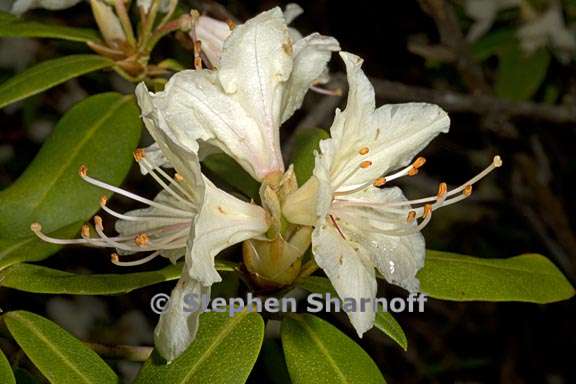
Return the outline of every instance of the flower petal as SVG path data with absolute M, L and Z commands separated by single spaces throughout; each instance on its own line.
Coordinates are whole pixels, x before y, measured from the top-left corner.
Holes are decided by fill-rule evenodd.
M 377 286 L 374 270 L 367 255 L 354 243 L 343 238 L 331 223 L 323 223 L 316 227 L 312 235 L 312 249 L 316 263 L 324 270 L 341 299 L 352 298 L 357 304 L 362 299 L 370 299 L 373 303 L 376 296 Z M 355 329 L 360 337 L 374 325 L 375 313 L 371 305 L 367 305 L 364 311 L 359 310 L 347 313 Z
M 363 185 L 369 185 L 377 178 L 390 171 L 408 164 L 414 155 L 420 151 L 440 132 L 447 132 L 449 127 L 449 118 L 443 110 L 435 105 L 423 103 L 412 103 L 385 105 L 374 111 L 374 89 L 361 69 L 362 60 L 357 56 L 344 52 L 339 53 L 346 64 L 348 79 L 350 86 L 346 109 L 342 112 L 337 111 L 331 130 L 331 138 L 320 142 L 321 154 L 317 160 L 330 170 L 330 178 L 333 189 L 340 191 L 351 190 Z M 367 160 L 371 165 L 360 170 L 360 164 Z
M 416 274 L 424 266 L 425 248 L 425 243 L 423 235 L 415 229 L 415 223 L 411 224 L 406 223 L 407 214 L 411 208 L 407 205 L 402 207 L 395 206 L 390 211 L 388 204 L 401 202 L 407 200 L 398 187 L 380 189 L 371 187 L 347 196 L 345 203 L 336 204 L 332 209 L 333 214 L 340 218 L 346 235 L 361 246 L 371 258 L 373 264 L 388 282 L 402 287 L 411 292 L 418 292 L 419 284 Z M 386 234 L 387 231 L 409 232 L 409 234 L 399 235 Z
M 180 279 L 171 294 L 167 310 L 162 314 L 156 327 L 154 333 L 155 346 L 159 353 L 163 357 L 169 362 L 173 360 L 182 354 L 195 338 L 198 328 L 201 311 L 191 311 L 187 304 L 192 296 L 199 304 L 202 296 L 210 296 L 210 288 L 202 286 L 199 282 L 190 279 L 184 267 L 184 270 Z
M 266 232 L 269 226 L 265 211 L 259 206 L 242 201 L 214 186 L 209 180 L 205 179 L 207 189 L 203 205 L 200 212 L 194 221 L 188 243 L 187 260 L 190 266 L 189 271 L 191 278 L 199 281 L 206 286 L 222 280 L 216 269 L 214 260 L 216 255 L 222 250 L 245 240 L 259 236 Z
M 201 41 L 201 47 L 202 51 L 206 56 L 211 64 L 215 67 L 219 67 L 223 48 L 224 42 L 231 33 L 230 27 L 225 22 L 203 15 L 198 18 L 193 31 L 195 39 Z
M 60 10 L 68 8 L 74 6 L 82 0 L 17 0 L 12 6 L 11 13 L 18 15 L 20 15 L 31 9 L 42 8 L 50 10 Z

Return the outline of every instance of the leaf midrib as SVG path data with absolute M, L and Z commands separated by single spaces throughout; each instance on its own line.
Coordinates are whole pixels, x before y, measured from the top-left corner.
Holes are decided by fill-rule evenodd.
M 59 349 L 55 348 L 43 334 L 38 332 L 32 323 L 18 314 L 12 314 L 11 316 L 18 319 L 22 323 L 27 326 L 32 333 L 39 339 L 46 344 L 49 349 L 55 352 L 56 355 L 59 356 L 66 365 L 71 367 L 85 383 L 90 383 L 88 384 L 95 383 L 90 380 L 73 364 L 66 357 Z
M 302 327 L 310 337 L 320 350 L 326 357 L 327 362 L 328 361 L 329 365 L 333 366 L 334 370 L 338 375 L 341 379 L 341 382 L 345 383 L 349 383 L 349 382 L 343 372 L 341 371 L 336 362 L 331 355 L 322 342 L 304 320 L 298 317 L 293 317 L 294 320 L 301 324 Z

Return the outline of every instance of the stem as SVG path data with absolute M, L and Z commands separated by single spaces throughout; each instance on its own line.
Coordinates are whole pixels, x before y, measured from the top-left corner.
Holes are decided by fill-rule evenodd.
M 300 274 L 297 279 L 298 280 L 305 278 L 311 275 L 319 268 L 315 261 L 313 260 L 309 260 L 302 268 Z
M 140 38 L 141 40 L 139 46 L 140 49 L 147 47 L 149 41 L 152 34 L 152 31 L 158 11 L 160 2 L 162 0 L 153 0 L 150 8 L 146 16 L 146 19 L 142 31 L 142 35 Z
M 131 47 L 136 47 L 136 42 L 132 26 L 123 0 L 115 0 L 115 8 L 128 42 Z

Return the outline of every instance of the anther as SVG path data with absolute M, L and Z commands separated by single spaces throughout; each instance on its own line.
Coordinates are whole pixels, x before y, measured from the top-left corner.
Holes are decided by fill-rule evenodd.
M 433 208 L 431 204 L 426 204 L 424 207 L 424 211 L 423 215 L 425 218 L 432 214 L 432 208 Z
M 87 176 L 88 169 L 86 165 L 84 165 L 84 164 L 80 166 L 79 171 L 80 176 L 85 177 Z
M 493 164 L 495 168 L 501 167 L 503 163 L 500 156 L 499 155 L 495 155 L 493 159 Z
M 381 178 L 377 178 L 373 183 L 373 186 L 378 187 L 379 187 L 385 184 L 386 183 L 386 179 L 383 177 L 379 177 Z
M 84 224 L 81 229 L 81 237 L 84 239 L 89 239 L 90 237 L 90 226 L 86 224 Z
M 463 193 L 463 195 L 466 196 L 470 196 L 472 193 L 473 188 L 472 185 L 468 185 L 464 188 Z
M 145 153 L 144 149 L 140 148 L 138 148 L 134 151 L 133 155 L 136 162 L 140 162 L 145 157 Z
M 103 225 L 102 218 L 99 216 L 94 216 L 94 222 L 97 229 L 103 229 Z
M 416 212 L 413 210 L 412 210 L 408 212 L 407 219 L 407 223 L 413 223 L 416 218 Z
M 361 155 L 365 155 L 369 152 L 369 148 L 367 147 L 363 147 L 357 152 Z
M 367 160 L 360 163 L 360 168 L 366 169 L 367 168 L 371 166 L 372 164 L 372 162 Z
M 111 257 L 111 261 L 114 265 L 115 264 L 119 262 L 119 255 L 116 253 L 112 253 L 110 257 Z
M 30 229 L 34 232 L 41 232 L 42 230 L 42 225 L 40 223 L 36 222 L 35 222 L 31 224 Z
M 415 169 L 421 168 L 426 162 L 426 159 L 423 157 L 418 157 L 411 166 Z
M 229 19 L 228 20 L 227 18 L 226 23 L 231 31 L 235 29 L 236 25 L 236 24 L 233 20 Z
M 437 194 L 437 198 L 440 199 L 444 197 L 447 192 L 447 184 L 443 182 L 439 184 L 438 192 Z
M 416 168 L 411 168 L 407 173 L 408 176 L 414 176 L 418 174 L 419 172 L 420 171 Z
M 180 174 L 176 173 L 174 175 L 174 179 L 179 182 L 183 181 L 184 179 Z
M 102 195 L 100 198 L 100 204 L 101 208 L 102 206 L 106 206 L 108 199 L 105 195 Z
M 140 247 L 144 247 L 148 245 L 150 240 L 148 235 L 144 233 L 141 233 L 137 235 L 134 240 L 135 244 Z

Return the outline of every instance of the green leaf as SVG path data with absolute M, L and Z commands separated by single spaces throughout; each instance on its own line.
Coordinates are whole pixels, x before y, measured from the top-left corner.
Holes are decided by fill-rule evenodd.
M 375 323 L 375 327 L 387 335 L 399 345 L 402 349 L 407 350 L 407 338 L 403 330 L 400 325 L 389 312 L 386 312 L 381 310 L 376 313 Z M 333 297 L 339 297 L 328 278 L 314 276 L 310 276 L 297 282 L 297 285 L 310 292 L 319 293 L 323 294 L 328 293 Z
M 14 373 L 14 375 L 16 379 L 16 383 L 19 384 L 39 384 L 42 382 L 34 376 L 29 372 L 21 368 L 15 368 Z
M 9 362 L 4 354 L 0 348 L 0 383 L 5 384 L 16 384 L 16 381 Z
M 536 92 L 544 80 L 547 72 L 550 61 L 550 53 L 545 49 L 541 49 L 529 55 L 523 52 L 517 43 L 503 50 L 499 54 L 499 62 L 495 85 L 495 92 L 498 97 L 516 101 L 520 101 L 529 100 Z
M 260 184 L 255 180 L 237 163 L 229 156 L 223 153 L 218 153 L 207 156 L 202 162 L 205 168 L 211 172 L 222 181 L 226 183 L 245 195 L 255 200 L 259 200 L 259 192 Z
M 319 142 L 330 137 L 327 131 L 315 128 L 309 128 L 296 136 L 292 161 L 299 185 L 302 185 L 312 176 L 315 162 L 314 155 L 314 151 L 319 150 Z
M 271 384 L 291 384 L 290 378 L 283 351 L 282 346 L 279 339 L 273 338 L 266 338 L 264 341 L 260 355 L 263 367 L 266 374 L 266 380 Z
M 110 67 L 115 64 L 110 60 L 97 55 L 72 55 L 65 57 L 49 60 L 36 65 L 16 75 L 0 85 L 0 108 L 39 93 L 73 78 L 104 68 Z
M 0 23 L 8 22 L 13 21 L 18 19 L 19 18 L 15 15 L 11 13 L 4 11 L 0 11 Z
M 384 383 L 385 381 L 378 367 L 366 352 L 346 335 L 342 333 L 335 327 L 323 320 L 310 314 L 294 315 L 283 319 L 281 330 L 282 342 L 291 379 L 294 384 L 351 383 L 367 384 L 372 383 Z
M 574 289 L 565 277 L 550 260 L 539 254 L 526 254 L 506 259 L 485 259 L 444 252 L 428 251 L 425 261 L 425 265 L 418 275 L 422 291 L 431 297 L 439 299 L 461 301 L 517 301 L 539 303 L 549 303 L 568 299 L 576 294 Z
M 107 93 L 90 97 L 75 105 L 61 120 L 34 160 L 19 179 L 8 188 L 0 192 L 0 238 L 17 238 L 30 236 L 30 226 L 32 222 L 40 222 L 47 233 L 57 230 L 73 223 L 86 221 L 100 209 L 99 197 L 103 195 L 110 196 L 110 193 L 84 182 L 78 174 L 79 167 L 84 163 L 88 168 L 88 172 L 91 176 L 114 185 L 119 185 L 126 175 L 132 164 L 132 154 L 138 142 L 141 128 L 138 109 L 132 96 L 125 96 L 115 93 Z
M 39 239 L 34 235 L 29 235 L 31 236 L 15 239 L 0 239 L 0 270 L 8 266 L 24 261 L 37 261 L 42 260 L 58 251 L 61 246 L 45 242 Z M 69 238 L 77 234 L 83 222 L 77 222 L 50 233 L 48 235 L 59 238 Z
M 127 293 L 133 290 L 166 281 L 178 279 L 182 269 L 182 264 L 171 265 L 157 271 L 120 274 L 76 274 L 57 270 L 41 266 L 22 263 L 13 266 L 0 272 L 0 286 L 16 289 L 23 291 L 36 293 L 59 294 L 92 295 L 103 295 Z
M 202 314 L 200 318 L 200 327 L 195 340 L 183 354 L 168 365 L 162 362 L 156 353 L 145 363 L 134 383 L 139 384 L 147 383 L 151 384 L 164 383 L 177 384 L 200 383 L 220 383 L 233 384 L 245 382 L 256 360 L 262 344 L 264 333 L 264 323 L 262 317 L 257 313 L 244 311 L 231 317 L 226 313 L 211 312 Z
M 489 33 L 484 36 L 473 44 L 471 47 L 472 53 L 476 60 L 481 61 L 485 60 L 492 56 L 496 55 L 501 51 L 512 45 L 517 44 L 518 41 L 516 37 L 517 29 L 503 29 Z
M 119 383 L 119 379 L 109 366 L 95 353 L 59 326 L 48 320 L 32 313 L 24 311 L 14 311 L 4 315 L 6 326 L 16 341 L 30 359 L 41 372 L 52 384 L 85 383 L 103 384 L 114 383 Z
M 51 38 L 82 42 L 94 41 L 99 39 L 99 35 L 96 31 L 89 29 L 68 27 L 55 24 L 49 24 L 21 19 L 16 17 L 7 17 L 2 15 L 0 18 L 0 37 L 28 37 Z

